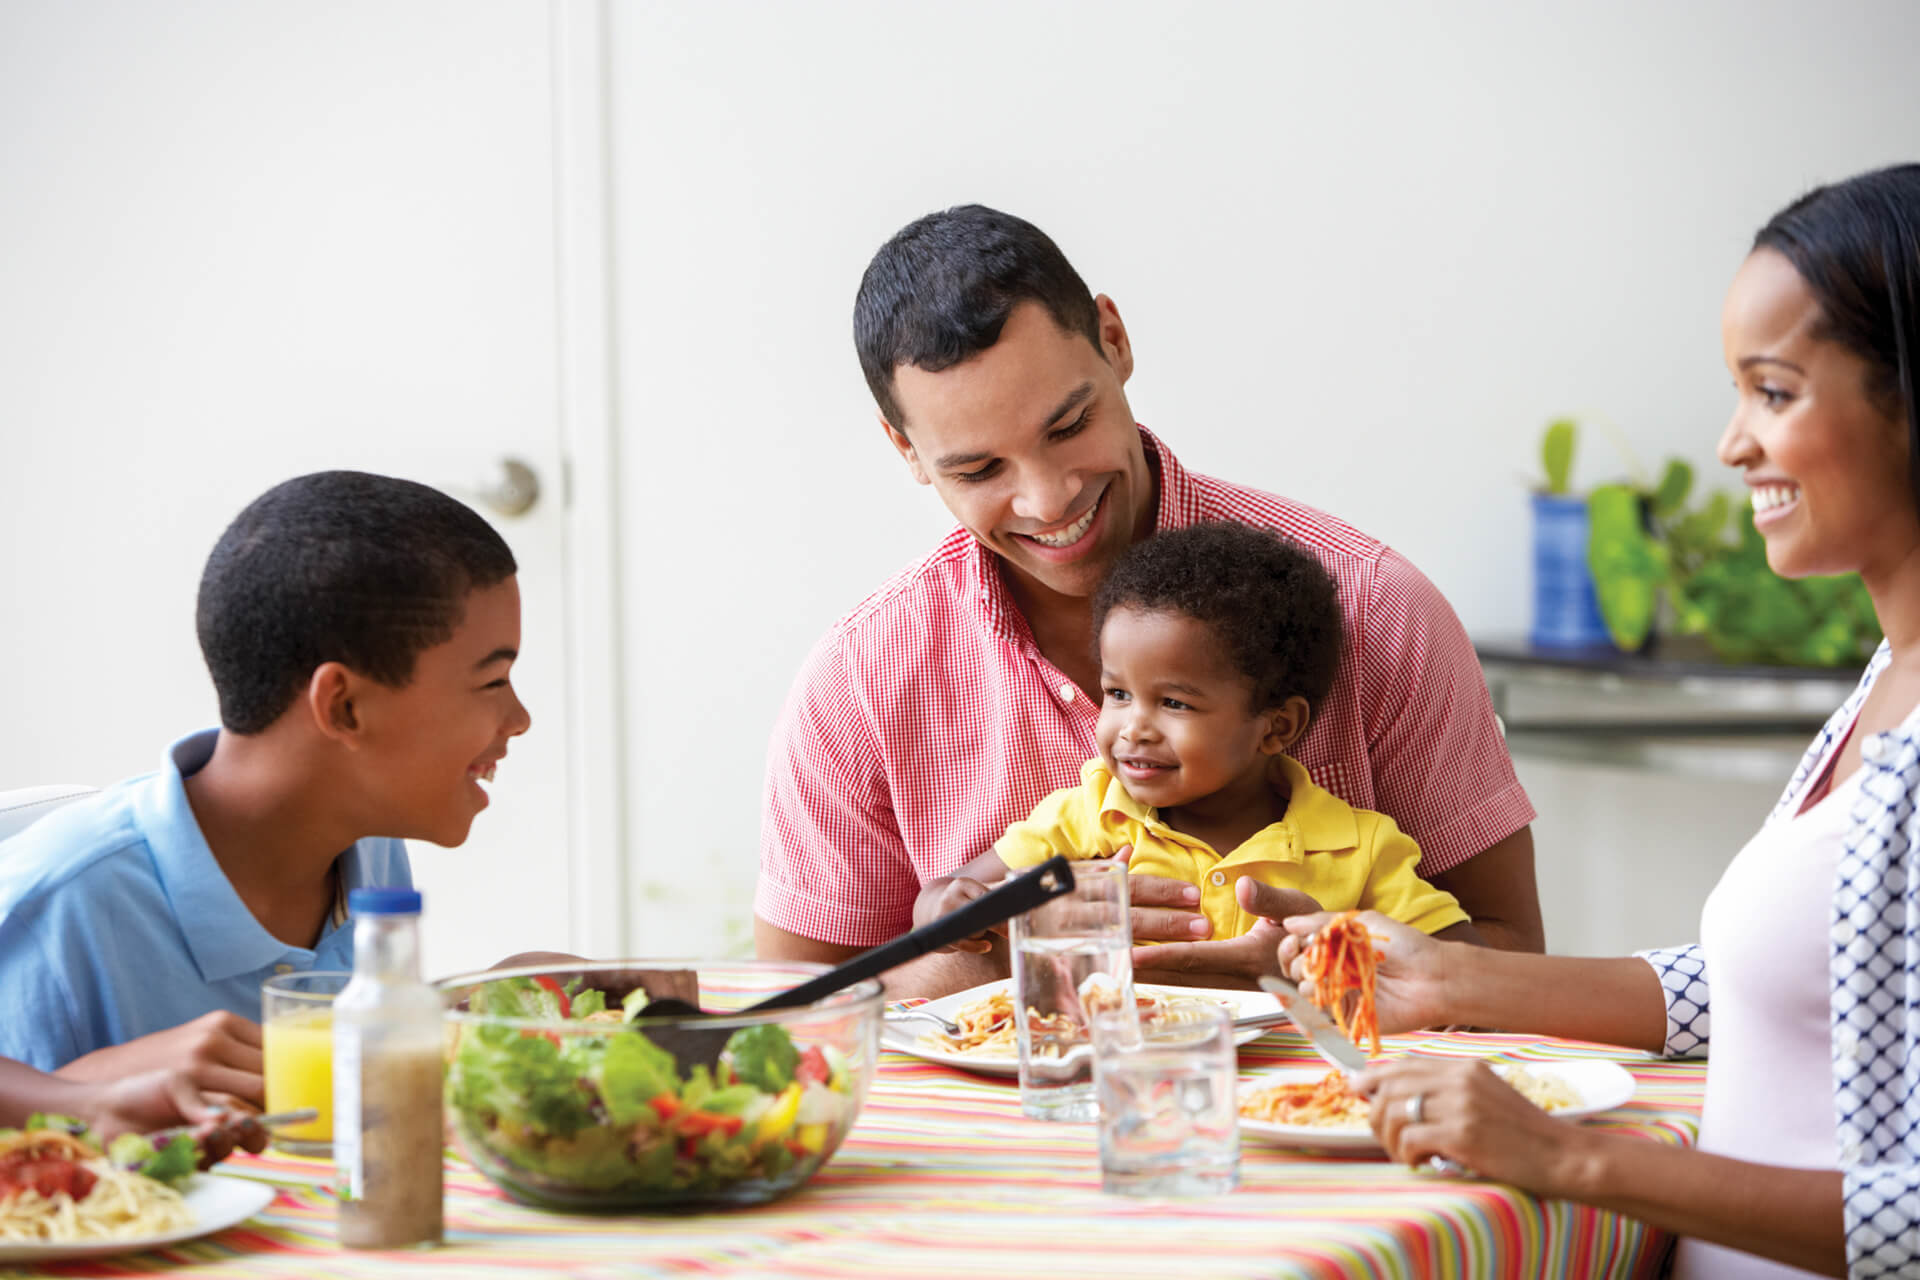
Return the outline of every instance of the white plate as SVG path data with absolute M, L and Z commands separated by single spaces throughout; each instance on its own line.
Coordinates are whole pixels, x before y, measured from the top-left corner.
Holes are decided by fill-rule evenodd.
M 1573 1118 L 1613 1109 L 1630 1100 L 1636 1088 L 1633 1076 L 1617 1063 L 1601 1060 L 1518 1063 L 1534 1075 L 1554 1075 L 1567 1083 L 1580 1097 L 1579 1104 L 1552 1112 L 1558 1118 Z M 1352 1129 L 1276 1124 L 1242 1116 L 1238 1123 L 1243 1138 L 1274 1145 L 1326 1149 L 1380 1150 L 1379 1144 L 1370 1128 Z M 1330 1068 L 1278 1069 L 1249 1077 L 1241 1082 L 1240 1095 L 1277 1084 L 1315 1081 L 1324 1077 Z
M 922 1036 L 938 1037 L 941 1033 L 937 1025 L 921 1018 L 885 1023 L 881 1035 L 881 1047 L 916 1056 L 926 1060 L 984 1074 L 1009 1077 L 1018 1075 L 1017 1054 L 1010 1048 L 1002 1053 L 954 1052 L 923 1041 Z M 1213 997 L 1225 1003 L 1234 1017 L 1279 1011 L 1278 1001 L 1262 991 L 1178 987 L 1137 983 L 1136 993 Z M 953 1020 L 960 1008 L 1008 987 L 1010 981 L 1003 979 L 926 1002 L 915 1008 L 928 1010 Z M 1236 1046 L 1262 1036 L 1268 1028 L 1243 1028 L 1233 1033 Z
M 112 1256 L 177 1244 L 238 1225 L 265 1208 L 275 1198 L 275 1188 L 267 1183 L 213 1174 L 195 1174 L 183 1191 L 194 1221 L 180 1230 L 130 1238 L 54 1243 L 0 1242 L 0 1264 L 40 1263 Z

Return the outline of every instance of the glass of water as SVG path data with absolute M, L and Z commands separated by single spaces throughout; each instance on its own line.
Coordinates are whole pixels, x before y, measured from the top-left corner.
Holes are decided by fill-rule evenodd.
M 1129 910 L 1125 864 L 1083 860 L 1073 864 L 1074 889 L 1012 920 L 1012 999 L 1016 1019 L 1021 1103 L 1025 1115 L 1048 1120 L 1089 1121 L 1097 1116 L 1090 1031 L 1092 1017 L 1099 1012 L 1134 1008 Z
M 1238 1184 L 1237 1059 L 1229 1012 L 1223 1007 L 1207 1007 L 1183 1013 L 1178 1020 L 1154 1021 L 1127 1009 L 1100 1013 L 1094 1019 L 1095 1070 L 1099 1110 L 1099 1147 L 1104 1191 L 1143 1196 L 1204 1196 L 1232 1191 Z

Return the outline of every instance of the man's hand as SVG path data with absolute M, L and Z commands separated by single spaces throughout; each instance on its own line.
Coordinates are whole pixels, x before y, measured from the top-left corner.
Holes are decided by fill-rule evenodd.
M 917 896 L 913 912 L 913 926 L 917 929 L 965 906 L 990 892 L 991 886 L 976 879 L 960 875 L 938 878 L 928 883 Z M 1005 922 L 982 932 L 935 949 L 934 953 L 951 952 L 986 954 L 993 948 L 993 934 L 1007 934 L 1007 926 Z
M 1250 877 L 1242 877 L 1236 886 L 1237 899 L 1245 910 L 1262 917 L 1246 935 L 1226 941 L 1176 942 L 1133 949 L 1135 979 L 1181 985 L 1247 988 L 1255 986 L 1260 975 L 1281 972 L 1279 946 L 1286 935 L 1278 923 L 1289 917 L 1320 912 L 1320 904 L 1305 893 L 1261 884 Z M 1131 877 L 1129 891 L 1141 880 L 1154 877 Z
M 1201 897 L 1199 887 L 1182 881 L 1158 876 L 1129 874 L 1128 886 L 1132 936 L 1137 941 L 1186 942 L 1211 936 L 1211 924 L 1198 910 Z M 1113 860 L 1124 864 L 1130 861 L 1133 848 L 1127 844 L 1114 853 Z
M 261 1034 L 258 1024 L 220 1009 L 170 1029 L 89 1053 L 59 1068 L 55 1074 L 73 1081 L 107 1083 L 157 1070 L 179 1070 L 200 1091 L 230 1094 L 239 1104 L 257 1109 L 263 1105 Z

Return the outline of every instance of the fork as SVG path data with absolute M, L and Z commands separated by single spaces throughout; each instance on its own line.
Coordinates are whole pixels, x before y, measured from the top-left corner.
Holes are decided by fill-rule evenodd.
M 892 1022 L 910 1019 L 923 1019 L 935 1022 L 950 1036 L 957 1037 L 962 1033 L 958 1024 L 930 1010 L 916 1008 L 902 1011 L 888 1011 L 885 1015 L 886 1021 Z

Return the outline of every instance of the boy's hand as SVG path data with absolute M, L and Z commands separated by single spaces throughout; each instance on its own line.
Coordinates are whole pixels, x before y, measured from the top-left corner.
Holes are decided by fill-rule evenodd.
M 229 1109 L 221 1098 L 203 1093 L 184 1071 L 161 1069 L 100 1085 L 84 1085 L 91 1097 L 76 1108 L 102 1146 L 122 1132 L 142 1134 L 178 1127 L 188 1128 L 200 1148 L 199 1168 L 206 1169 L 222 1160 L 238 1146 L 254 1153 L 263 1150 L 270 1136 L 251 1113 Z
M 916 898 L 913 917 L 914 927 L 918 928 L 983 896 L 990 891 L 990 886 L 977 880 L 961 876 L 939 878 L 928 883 Z M 1002 924 L 979 934 L 955 942 L 935 950 L 980 954 L 986 953 L 992 949 L 991 933 L 1006 933 L 1006 925 Z
M 260 1028 L 258 1024 L 224 1010 L 217 1010 L 175 1027 L 85 1055 L 59 1068 L 54 1074 L 73 1081 L 107 1083 L 157 1070 L 177 1070 L 202 1092 L 226 1093 L 244 1106 L 258 1110 L 264 1103 Z

